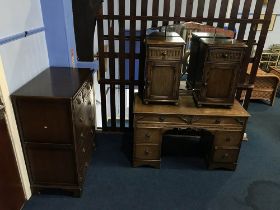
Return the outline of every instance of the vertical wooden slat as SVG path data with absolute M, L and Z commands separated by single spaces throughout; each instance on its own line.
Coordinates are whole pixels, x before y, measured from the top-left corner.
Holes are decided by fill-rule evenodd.
M 219 14 L 219 18 L 223 19 L 224 18 L 226 17 L 227 9 L 229 0 L 222 0 L 221 3 L 220 11 Z M 216 25 L 220 28 L 224 28 L 224 22 L 218 22 L 218 25 Z
M 153 0 L 152 11 L 152 16 L 158 16 L 159 2 L 159 0 Z M 152 22 L 152 27 L 156 27 L 158 26 L 158 22 L 159 21 L 155 20 L 153 21 Z M 146 5 L 148 0 L 142 0 L 141 3 L 142 1 L 142 6 L 145 6 L 145 3 Z M 141 16 L 142 14 L 142 8 L 141 10 Z M 147 16 L 147 12 L 146 10 L 146 14 Z M 146 9 L 147 11 L 147 8 Z
M 134 75 L 135 69 L 135 46 L 136 26 L 136 22 L 135 18 L 136 14 L 136 0 L 131 0 L 130 3 L 130 14 L 131 18 L 130 25 L 130 49 L 129 68 L 129 75 L 130 81 L 135 81 Z M 133 111 L 134 91 L 134 84 L 130 84 L 129 87 L 129 127 L 132 128 L 133 128 Z
M 174 17 L 180 17 L 181 12 L 182 0 L 175 0 L 175 4 Z M 174 21 L 174 24 L 178 24 L 180 22 L 178 21 Z
M 245 0 L 242 14 L 242 19 L 248 19 L 250 11 L 250 7 L 251 7 L 252 0 Z M 241 41 L 243 41 L 246 28 L 247 24 L 248 23 L 241 23 L 239 29 L 237 39 Z
M 254 84 L 255 81 L 258 68 L 262 53 L 265 43 L 269 27 L 273 11 L 276 0 L 269 0 L 267 6 L 264 19 L 267 21 L 263 24 L 259 39 L 256 51 L 255 58 L 253 63 L 249 81 L 250 84 Z M 250 98 L 252 93 L 252 89 L 249 89 L 245 97 L 244 106 L 247 110 L 248 109 L 249 103 Z
M 121 81 L 125 80 L 125 0 L 119 0 L 119 13 L 120 17 L 119 22 L 119 73 L 120 79 Z M 125 86 L 126 85 L 122 84 L 120 86 L 120 127 L 122 130 L 125 126 Z
M 231 19 L 236 19 L 238 14 L 239 4 L 240 6 L 240 0 L 234 0 L 233 3 L 230 16 Z M 229 22 L 228 28 L 229 30 L 233 30 L 234 32 L 235 28 L 235 24 L 236 23 L 232 22 L 230 24 Z
M 217 0 L 210 0 L 208 14 L 208 18 L 211 19 L 207 21 L 207 25 L 211 25 L 212 26 L 213 24 L 213 20 L 212 22 L 211 18 L 214 18 L 216 6 Z
M 185 17 L 192 17 L 193 4 L 193 0 L 187 0 L 186 8 Z
M 205 0 L 198 0 L 197 15 L 196 14 L 197 18 L 202 18 L 203 16 L 204 8 L 205 4 Z M 197 22 L 201 22 L 199 19 Z
M 250 60 L 251 53 L 253 46 L 256 34 L 257 26 L 259 24 L 253 23 L 251 25 L 247 43 L 247 47 L 248 46 L 245 52 L 244 58 L 239 75 L 239 83 L 242 84 L 245 82 L 247 67 Z M 253 18 L 254 19 L 256 20 L 260 18 L 260 15 L 262 10 L 263 2 L 262 0 L 258 0 L 256 3 L 254 11 Z M 236 94 L 236 97 L 239 101 L 241 97 L 242 90 L 238 90 Z M 244 103 L 247 103 L 246 97 Z
M 165 17 L 167 20 L 169 16 L 170 6 L 170 0 L 164 0 L 164 4 L 163 17 Z M 169 24 L 167 23 L 170 21 L 163 21 L 163 25 L 165 26 Z
M 144 77 L 145 59 L 145 53 L 146 55 L 145 48 L 144 40 L 146 36 L 147 22 L 147 20 L 141 20 L 141 30 L 140 47 L 140 54 L 141 56 L 139 62 L 139 73 L 138 77 L 139 83 L 138 89 L 140 94 L 143 95 L 144 81 Z M 141 3 L 141 16 L 147 16 L 147 1 L 149 0 L 142 0 Z
M 114 0 L 108 0 L 108 14 L 110 18 L 108 21 L 108 25 L 109 49 L 109 65 L 110 79 L 113 80 L 115 79 L 115 59 L 113 55 L 115 51 L 114 30 L 114 21 L 113 17 L 114 13 Z M 115 84 L 110 84 L 110 100 L 111 120 L 111 127 L 113 131 L 116 127 L 116 114 L 115 95 Z
M 98 31 L 98 42 L 99 60 L 99 64 L 100 80 L 104 80 L 105 78 L 105 70 L 104 51 L 104 39 L 103 20 L 103 8 L 101 7 L 98 13 L 97 21 Z M 100 84 L 101 102 L 102 121 L 102 128 L 103 130 L 107 130 L 107 118 L 106 105 L 106 101 L 105 84 L 103 83 Z

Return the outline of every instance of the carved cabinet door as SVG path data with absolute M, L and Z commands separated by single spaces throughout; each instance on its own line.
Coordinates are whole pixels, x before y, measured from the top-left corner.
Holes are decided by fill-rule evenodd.
M 176 100 L 178 97 L 179 82 L 180 68 L 180 63 L 178 62 L 174 62 L 154 61 L 148 61 L 148 63 L 146 71 L 146 98 L 151 100 L 155 99 L 160 100 L 172 100 L 172 99 Z
M 233 63 L 224 64 L 220 63 L 222 64 L 205 64 L 203 78 L 203 82 L 200 95 L 201 99 L 201 100 L 226 103 L 230 103 L 234 100 L 234 96 L 236 87 L 237 77 L 240 66 L 239 64 Z

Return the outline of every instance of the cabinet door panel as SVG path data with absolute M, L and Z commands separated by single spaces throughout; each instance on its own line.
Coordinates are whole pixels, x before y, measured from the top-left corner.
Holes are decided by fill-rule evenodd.
M 204 98 L 214 98 L 223 100 L 228 101 L 226 100 L 231 100 L 235 97 L 234 96 L 236 85 L 237 74 L 239 70 L 239 66 L 240 65 L 232 63 L 234 64 L 206 64 L 204 68 L 203 82 L 203 86 L 201 90 L 201 96 Z
M 161 100 L 167 99 L 165 100 L 172 99 L 177 99 L 178 95 L 179 82 L 180 66 L 177 62 L 149 62 L 147 68 L 148 68 L 147 83 L 147 94 L 148 98 L 155 99 L 163 99 Z

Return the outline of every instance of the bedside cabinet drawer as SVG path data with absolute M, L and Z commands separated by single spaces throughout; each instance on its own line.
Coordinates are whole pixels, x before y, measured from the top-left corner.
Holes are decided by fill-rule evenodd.
M 240 62 L 242 60 L 244 52 L 243 50 L 234 50 L 216 49 L 212 49 L 207 53 L 209 53 L 208 56 L 207 60 L 210 62 L 233 62 L 231 61 Z
M 138 159 L 147 160 L 155 160 L 160 159 L 160 150 L 159 145 L 135 145 L 134 148 L 134 158 Z
M 140 143 L 144 143 L 159 144 L 161 140 L 160 129 L 156 128 L 157 129 L 149 128 L 135 128 L 134 131 L 134 143 L 136 144 Z
M 242 140 L 243 136 L 243 132 L 239 131 L 218 131 L 215 133 L 215 137 L 214 144 L 216 146 L 235 146 L 239 147 L 240 143 Z
M 38 100 L 26 99 L 17 99 L 17 106 L 21 108 L 17 110 L 20 119 L 23 138 L 25 141 L 37 143 L 55 143 L 68 144 L 72 143 L 73 138 L 72 135 L 72 130 L 70 102 L 64 101 Z
M 218 162 L 229 163 L 233 163 L 237 162 L 238 157 L 239 153 L 239 149 L 215 149 L 213 152 L 213 162 Z
M 183 48 L 181 47 L 167 48 L 169 47 L 148 47 L 148 59 L 152 59 L 169 60 L 181 60 L 183 52 Z

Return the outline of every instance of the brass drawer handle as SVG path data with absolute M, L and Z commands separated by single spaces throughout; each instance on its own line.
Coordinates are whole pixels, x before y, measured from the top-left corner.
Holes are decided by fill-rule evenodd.
M 209 84 L 206 82 L 205 81 L 204 86 L 207 86 Z
M 221 122 L 221 120 L 217 119 L 215 120 L 215 124 L 220 124 Z
M 162 51 L 162 55 L 165 56 L 167 55 L 167 51 Z
M 144 152 L 145 152 L 145 155 L 149 155 L 150 153 L 150 151 L 146 148 Z
M 223 159 L 227 159 L 229 156 L 228 152 L 227 154 L 226 152 L 222 157 Z
M 80 135 L 80 137 L 84 138 L 82 137 L 84 137 L 83 131 Z
M 146 133 L 145 136 L 145 138 L 150 138 L 151 135 L 148 133 Z
M 226 53 L 225 53 L 221 56 L 224 58 L 228 58 L 230 56 Z
M 192 124 L 192 118 L 180 117 L 184 122 L 188 124 Z
M 159 120 L 161 122 L 165 121 L 165 119 L 162 115 L 161 117 L 160 115 Z
M 83 122 L 83 118 L 81 116 L 79 119 L 80 122 Z
M 86 150 L 83 146 L 82 152 L 85 153 L 86 151 Z

